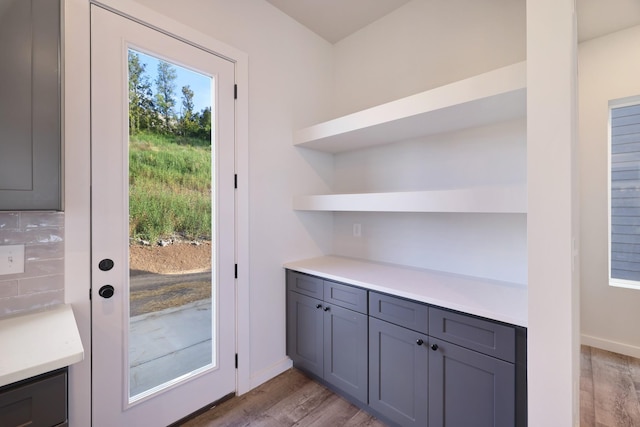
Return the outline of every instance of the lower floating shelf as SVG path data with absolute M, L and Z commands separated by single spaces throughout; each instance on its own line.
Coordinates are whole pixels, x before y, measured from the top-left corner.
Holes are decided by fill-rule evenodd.
M 320 211 L 387 212 L 427 212 L 458 213 L 508 213 L 527 214 L 527 196 L 525 187 L 500 187 L 498 188 L 479 188 L 444 190 L 378 193 L 366 193 L 300 196 L 293 197 L 293 210 Z

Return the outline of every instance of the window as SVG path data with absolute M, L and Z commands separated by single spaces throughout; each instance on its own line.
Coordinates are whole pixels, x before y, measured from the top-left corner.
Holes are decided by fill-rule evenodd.
M 612 101 L 609 104 L 609 260 L 609 285 L 640 289 L 640 96 Z

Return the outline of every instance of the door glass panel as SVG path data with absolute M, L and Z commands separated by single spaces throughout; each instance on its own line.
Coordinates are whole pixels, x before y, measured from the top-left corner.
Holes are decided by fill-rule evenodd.
M 213 82 L 212 78 L 130 48 L 128 52 L 129 68 L 129 197 L 129 347 L 126 351 L 129 362 L 129 401 L 133 402 L 216 366 L 214 328 L 215 306 L 212 302 L 215 286 L 215 277 L 212 273 L 212 250 L 215 246 L 212 216 L 213 185 L 212 156 L 212 104 Z

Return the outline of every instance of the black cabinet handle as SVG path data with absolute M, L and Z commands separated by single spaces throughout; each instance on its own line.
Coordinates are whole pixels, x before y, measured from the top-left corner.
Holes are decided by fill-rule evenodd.
M 324 311 L 327 312 L 330 310 L 330 307 L 328 306 L 324 308 Z
M 437 344 L 432 344 L 431 347 L 432 350 L 435 351 L 439 349 L 437 348 L 439 348 Z
M 424 341 L 421 339 L 417 339 L 416 344 L 419 346 L 423 345 Z
M 321 304 L 317 304 L 316 307 L 316 309 L 318 309 L 322 308 L 322 305 Z

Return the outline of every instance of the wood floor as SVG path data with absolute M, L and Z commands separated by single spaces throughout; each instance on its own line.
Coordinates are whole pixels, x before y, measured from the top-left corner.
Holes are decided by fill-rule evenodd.
M 622 355 L 582 345 L 581 352 L 580 407 L 581 415 L 581 427 L 640 427 L 640 360 Z
M 216 427 L 220 426 L 239 427 L 301 427 L 305 426 L 384 427 L 385 425 L 296 370 L 292 369 L 240 397 L 235 397 L 183 424 L 183 427 Z M 640 360 L 583 345 L 581 351 L 580 408 L 580 427 L 640 427 Z
M 347 427 L 384 427 L 385 425 L 368 414 L 304 375 L 295 369 L 290 369 L 272 380 L 241 396 L 233 398 L 183 424 L 182 427 L 216 427 L 220 426 L 239 427 L 249 426 L 254 427 L 312 427 L 342 426 Z

